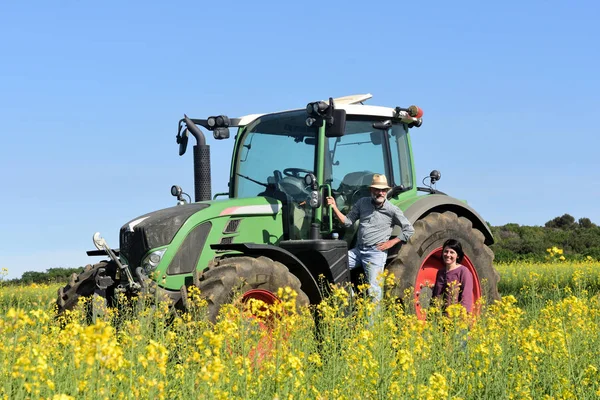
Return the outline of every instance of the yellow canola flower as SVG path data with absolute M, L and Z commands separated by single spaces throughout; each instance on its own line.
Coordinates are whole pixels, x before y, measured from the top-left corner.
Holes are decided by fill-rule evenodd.
M 323 363 L 321 357 L 318 353 L 313 353 L 308 356 L 308 361 L 318 367 L 322 367 L 323 365 Z
M 146 353 L 139 356 L 138 360 L 144 368 L 149 368 L 149 362 L 153 362 L 163 376 L 166 375 L 166 371 L 168 358 L 169 353 L 165 346 L 151 339 L 150 342 L 146 347 Z
M 218 353 L 222 346 L 223 342 L 225 338 L 224 335 L 210 331 L 206 331 L 202 334 L 208 339 L 209 344 L 212 348 L 213 352 L 217 352 Z
M 160 320 L 160 312 L 144 310 L 145 314 L 120 314 L 89 326 L 82 323 L 84 316 L 78 315 L 59 325 L 46 307 L 32 304 L 38 297 L 7 304 L 0 317 L 0 381 L 9 381 L 21 391 L 22 398 L 71 399 L 66 393 L 82 398 L 135 398 L 177 398 L 194 392 L 212 398 L 293 398 L 335 399 L 378 398 L 458 399 L 457 392 L 464 398 L 600 398 L 600 367 L 595 361 L 600 354 L 600 297 L 596 289 L 600 283 L 600 263 L 593 260 L 558 262 L 561 255 L 556 247 L 552 262 L 539 264 L 516 263 L 499 266 L 503 282 L 512 281 L 515 296 L 505 296 L 501 301 L 485 304 L 475 323 L 459 304 L 449 308 L 447 315 L 429 308 L 427 321 L 419 321 L 406 303 L 398 306 L 383 301 L 378 309 L 372 309 L 372 302 L 359 296 L 349 297 L 344 288 L 327 297 L 317 308 L 321 315 L 317 338 L 314 319 L 307 313 L 287 313 L 281 308 L 269 306 L 273 324 L 261 330 L 256 319 L 248 319 L 240 304 L 231 307 L 213 324 L 205 320 L 202 313 L 187 313 L 167 324 Z M 107 367 L 120 351 L 124 363 L 116 371 Z M 258 356 L 257 343 L 265 337 L 270 339 L 270 346 Z M 540 306 L 531 314 L 528 301 L 534 297 Z M 111 380 L 112 389 L 99 389 L 97 383 Z M 4 392 L 0 383 L 0 400 L 19 396 Z M 282 298 L 289 294 L 284 288 L 278 295 Z M 0 290 L 0 303 L 7 291 Z M 518 291 L 526 284 L 530 291 Z M 66 385 L 64 378 L 74 380 Z
M 396 358 L 396 362 L 402 371 L 408 371 L 412 366 L 413 368 L 414 360 L 412 354 L 406 349 L 402 349 L 398 351 Z
M 421 393 L 421 398 L 429 400 L 436 400 L 446 398 L 448 398 L 448 390 L 449 390 L 446 378 L 441 374 L 436 372 L 430 376 L 428 381 L 429 385 L 428 386 L 422 385 L 418 385 Z
M 8 333 L 13 333 L 22 329 L 27 326 L 35 326 L 35 321 L 30 318 L 24 310 L 11 307 L 8 311 L 6 315 L 8 324 L 7 329 Z
M 126 360 L 123 356 L 123 350 L 119 345 L 116 339 L 115 329 L 104 321 L 98 320 L 95 324 L 84 327 L 75 323 L 68 325 L 59 337 L 59 342 L 65 346 L 73 348 L 73 353 L 75 366 L 78 367 L 83 363 L 92 366 L 96 363 L 115 372 L 126 365 Z

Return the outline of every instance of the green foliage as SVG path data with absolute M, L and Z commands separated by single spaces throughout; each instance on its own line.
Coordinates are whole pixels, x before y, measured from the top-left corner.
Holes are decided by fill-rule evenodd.
M 78 274 L 83 271 L 83 267 L 78 267 L 76 268 L 48 268 L 45 272 L 31 271 L 24 272 L 21 278 L 7 281 L 4 283 L 10 285 L 30 284 L 34 283 L 38 284 L 63 282 L 68 281 L 69 277 L 74 273 Z
M 543 261 L 547 256 L 546 248 L 554 246 L 563 249 L 566 257 L 575 260 L 584 259 L 588 256 L 596 260 L 600 260 L 600 228 L 588 218 L 581 218 L 576 222 L 574 217 L 568 214 L 564 214 L 547 222 L 544 227 L 536 226 L 523 226 L 513 223 L 491 228 L 495 239 L 495 244 L 491 247 L 495 254 L 495 262 L 506 262 L 527 260 L 532 261 Z
M 592 223 L 592 221 L 588 218 L 580 218 L 578 221 L 579 226 L 582 228 L 592 228 L 596 226 L 596 225 Z
M 547 222 L 545 225 L 547 228 L 570 229 L 576 227 L 575 218 L 568 214 L 564 214 L 563 216 L 554 218 L 553 220 Z

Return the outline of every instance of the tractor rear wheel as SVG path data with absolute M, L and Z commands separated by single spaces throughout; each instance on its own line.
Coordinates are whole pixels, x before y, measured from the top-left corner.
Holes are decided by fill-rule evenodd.
M 242 302 L 253 298 L 261 300 L 268 304 L 272 304 L 278 301 L 277 294 L 279 288 L 289 287 L 297 292 L 296 304 L 298 308 L 309 304 L 309 298 L 301 289 L 301 281 L 291 273 L 285 265 L 265 257 L 254 258 L 242 256 L 222 259 L 205 269 L 198 278 L 194 279 L 194 284 L 199 288 L 201 296 L 207 300 L 209 321 L 215 322 L 221 306 L 235 300 L 235 296 L 240 295 Z
M 452 212 L 437 213 L 433 212 L 414 224 L 415 232 L 407 244 L 402 246 L 396 259 L 387 266 L 387 270 L 395 275 L 395 284 L 392 288 L 392 295 L 398 297 L 406 303 L 405 290 L 415 288 L 411 294 L 417 315 L 421 318 L 425 316 L 423 312 L 429 305 L 433 288 L 438 270 L 443 267 L 441 256 L 443 243 L 448 239 L 452 238 L 457 240 L 461 243 L 465 255 L 462 264 L 470 270 L 474 278 L 474 303 L 484 294 L 489 302 L 500 299 L 497 287 L 500 277 L 493 265 L 493 253 L 484 242 L 484 235 L 478 230 L 473 227 L 471 221 Z
M 94 297 L 92 304 L 92 309 L 99 306 L 102 310 L 102 299 L 104 299 L 104 303 L 112 304 L 112 300 L 114 296 L 114 285 L 117 268 L 116 264 L 112 261 L 102 261 L 94 265 L 87 265 L 80 274 L 72 274 L 68 284 L 58 290 L 57 304 L 58 314 L 62 314 L 65 310 L 73 310 L 81 297 Z M 105 289 L 100 289 L 97 284 L 98 279 L 108 277 L 112 278 L 113 284 Z

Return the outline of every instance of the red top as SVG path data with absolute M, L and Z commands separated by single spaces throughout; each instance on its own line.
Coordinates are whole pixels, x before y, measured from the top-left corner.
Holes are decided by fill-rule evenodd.
M 473 302 L 473 276 L 467 267 L 459 264 L 459 267 L 447 272 L 445 268 L 440 269 L 436 276 L 436 280 L 432 295 L 434 298 L 443 295 L 445 306 L 459 303 L 463 305 L 468 312 L 472 312 Z

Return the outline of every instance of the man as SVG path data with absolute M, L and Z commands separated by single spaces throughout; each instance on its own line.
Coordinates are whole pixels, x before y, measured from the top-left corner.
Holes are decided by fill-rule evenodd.
M 383 271 L 387 257 L 387 250 L 400 242 L 406 243 L 414 232 L 414 228 L 399 208 L 388 202 L 386 196 L 390 188 L 385 175 L 374 174 L 370 188 L 371 196 L 359 199 L 353 206 L 350 212 L 346 216 L 340 212 L 333 197 L 327 197 L 327 203 L 333 210 L 337 218 L 347 227 L 352 226 L 358 218 L 359 226 L 357 237 L 356 246 L 348 251 L 349 268 L 353 269 L 362 264 L 364 268 L 367 280 L 370 285 L 369 293 L 378 301 L 382 299 L 382 290 L 378 278 Z M 401 226 L 402 232 L 397 238 L 389 239 L 394 225 Z

